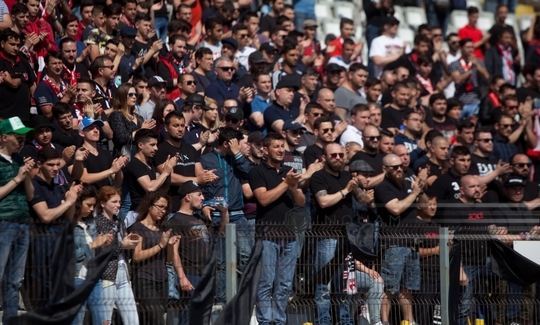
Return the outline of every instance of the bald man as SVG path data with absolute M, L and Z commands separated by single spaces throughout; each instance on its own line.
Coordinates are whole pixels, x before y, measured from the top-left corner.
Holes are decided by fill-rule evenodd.
M 391 226 L 398 226 L 416 218 L 417 214 L 415 203 L 420 196 L 424 196 L 423 191 L 425 178 L 419 178 L 412 184 L 405 180 L 405 175 L 401 158 L 394 154 L 384 156 L 383 163 L 383 169 L 386 173 L 385 178 L 375 189 L 375 202 L 379 213 L 380 223 Z M 412 292 L 420 289 L 420 276 L 406 276 L 420 273 L 418 252 L 413 249 L 407 241 L 396 240 L 392 242 L 393 246 L 386 249 L 383 261 L 381 274 L 384 280 L 386 293 L 381 311 L 381 319 L 383 323 L 388 321 L 390 310 L 390 300 L 394 293 L 399 292 L 399 300 L 402 312 L 402 319 L 414 323 L 412 308 Z
M 437 136 L 431 141 L 430 148 L 431 155 L 428 161 L 418 167 L 425 168 L 429 166 L 430 176 L 427 181 L 428 186 L 432 186 L 432 185 L 438 177 L 442 176 L 445 167 L 445 163 L 448 157 L 449 147 L 450 149 L 450 144 L 448 140 L 442 136 Z
M 383 171 L 382 165 L 382 161 L 384 156 L 378 151 L 381 139 L 381 135 L 379 129 L 371 125 L 367 125 L 364 129 L 362 136 L 364 146 L 361 151 L 357 152 L 352 158 L 350 162 L 357 160 L 364 160 L 374 169 L 376 174 L 381 174 Z
M 325 115 L 326 115 L 334 119 L 339 119 L 341 122 L 341 120 L 335 113 L 336 104 L 335 103 L 335 97 L 333 91 L 328 88 L 323 88 L 319 90 L 317 99 L 317 103 L 319 103 L 322 107 Z
M 414 172 L 410 166 L 410 155 L 408 150 L 406 146 L 402 144 L 396 144 L 393 149 L 393 153 L 399 157 L 402 162 L 402 164 L 405 174 L 405 179 L 413 184 L 414 180 Z

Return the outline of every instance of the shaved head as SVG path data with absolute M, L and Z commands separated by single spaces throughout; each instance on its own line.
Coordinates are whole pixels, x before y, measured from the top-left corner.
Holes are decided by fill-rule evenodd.
M 387 154 L 383 159 L 383 165 L 388 166 L 398 165 L 401 164 L 401 160 L 397 155 L 393 154 Z

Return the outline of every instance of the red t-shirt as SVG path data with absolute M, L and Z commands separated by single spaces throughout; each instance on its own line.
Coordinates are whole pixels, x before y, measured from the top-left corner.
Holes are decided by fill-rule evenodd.
M 476 43 L 482 39 L 483 35 L 482 31 L 474 27 L 469 26 L 471 25 L 467 25 L 458 31 L 458 35 L 460 39 L 468 38 L 472 39 L 472 41 Z M 482 47 L 478 47 L 474 51 L 475 56 L 479 59 L 484 59 L 484 56 Z
M 340 36 L 330 43 L 330 46 L 335 46 L 335 50 L 328 56 L 330 57 L 341 56 L 342 54 L 343 41 L 344 41 L 342 37 Z

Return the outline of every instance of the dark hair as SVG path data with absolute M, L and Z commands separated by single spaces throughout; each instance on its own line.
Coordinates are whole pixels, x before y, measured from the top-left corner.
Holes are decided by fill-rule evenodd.
M 433 27 L 426 23 L 423 24 L 419 25 L 417 29 L 417 33 L 419 34 L 423 32 L 424 31 L 432 31 Z
M 504 118 L 506 118 L 512 120 L 514 119 L 509 115 L 505 113 L 503 113 L 499 115 L 496 121 L 499 125 L 500 123 L 500 121 Z
M 490 133 L 491 135 L 491 128 L 489 127 L 483 127 L 476 129 L 474 133 L 474 140 L 478 140 L 480 133 Z
M 352 46 L 350 45 L 354 46 L 355 44 L 355 43 L 351 38 L 347 38 L 343 41 L 343 45 L 348 45 Z
M 509 89 L 516 90 L 516 88 L 515 86 L 508 83 L 505 83 L 499 87 L 499 93 L 502 94 L 507 90 Z
M 314 76 L 318 77 L 321 75 L 315 69 L 311 67 L 308 67 L 304 69 L 301 76 L 303 77 L 307 77 Z
M 471 6 L 467 8 L 467 13 L 468 15 L 477 14 L 479 13 L 479 9 L 477 7 Z
M 183 20 L 170 20 L 167 26 L 167 31 L 168 35 L 173 35 L 177 33 L 182 31 Z
M 367 89 L 372 87 L 378 85 L 382 84 L 381 80 L 373 76 L 368 76 L 365 84 L 365 88 Z
M 68 14 L 70 15 L 66 15 L 62 18 L 61 25 L 64 30 L 66 29 L 68 24 L 75 21 L 79 22 L 79 20 L 77 16 L 73 14 Z
M 52 114 L 55 119 L 59 118 L 62 115 L 69 113 L 71 114 L 71 106 L 67 103 L 61 102 L 59 101 L 52 106 Z
M 152 20 L 150 16 L 146 13 L 138 12 L 135 17 L 135 23 L 142 21 L 150 21 Z
M 109 5 L 107 5 L 103 8 L 103 12 L 104 16 L 109 17 L 113 15 L 120 15 L 122 12 L 122 6 L 118 3 L 113 3 Z
M 232 1 L 227 0 L 227 1 L 224 2 L 220 8 L 220 11 L 223 12 L 228 12 L 232 13 L 236 10 Z
M 73 38 L 69 37 L 65 37 L 60 40 L 58 48 L 59 48 L 59 51 L 62 51 L 64 44 L 71 43 L 75 43 L 76 45 L 76 41 Z
M 323 110 L 323 106 L 316 102 L 310 102 L 306 105 L 305 112 L 307 114 L 309 114 L 310 113 L 312 109 L 319 109 Z
M 160 220 L 156 222 L 159 228 L 167 219 L 167 215 L 169 214 L 171 202 L 170 197 L 165 193 L 161 191 L 153 191 L 147 193 L 142 199 L 137 208 L 137 214 L 138 212 L 137 221 L 139 222 L 145 219 L 149 212 L 152 207 L 159 199 L 164 198 L 167 200 L 167 205 L 164 217 Z
M 134 86 L 138 84 L 140 82 L 144 82 L 148 83 L 148 78 L 144 75 L 140 73 L 136 73 L 138 74 L 134 74 L 132 79 L 132 83 Z
M 258 82 L 260 77 L 263 76 L 269 76 L 271 81 L 271 77 L 267 71 L 261 71 L 263 72 L 259 72 L 252 75 L 254 76 L 252 77 L 254 82 Z
M 352 64 L 351 64 L 348 71 L 350 73 L 354 73 L 360 70 L 363 70 L 368 71 L 368 68 L 364 65 L 362 63 L 356 62 Z
M 61 60 L 62 58 L 60 53 L 56 51 L 49 51 L 45 56 L 44 60 L 46 65 L 48 64 L 51 58 L 55 58 L 56 59 Z
M 134 143 L 138 146 L 139 143 L 143 143 L 143 144 L 147 143 L 150 139 L 156 139 L 157 141 L 158 137 L 157 135 L 153 130 L 145 129 L 140 129 L 135 133 Z
M 451 154 L 451 158 L 455 159 L 461 156 L 465 156 L 470 155 L 470 150 L 466 146 L 462 146 L 461 145 L 453 147 Z
M 248 21 L 252 18 L 259 18 L 258 14 L 256 12 L 252 11 L 248 11 L 244 13 L 243 21 Z
M 421 117 L 421 113 L 416 111 L 410 111 L 404 116 L 403 121 L 411 119 L 409 118 L 414 114 L 420 115 Z
M 170 45 L 174 45 L 178 40 L 183 41 L 187 44 L 187 39 L 182 35 L 176 34 L 170 37 L 169 38 L 169 43 Z
M 429 99 L 429 106 L 432 106 L 435 102 L 439 100 L 444 100 L 447 104 L 447 100 L 445 95 L 443 94 L 445 93 L 435 93 L 431 95 Z
M 20 40 L 21 38 L 21 36 L 16 32 L 9 28 L 7 28 L 0 32 L 0 41 L 4 42 L 8 41 L 9 38 L 11 38 L 15 40 Z
M 135 0 L 123 0 L 123 4 L 122 5 L 124 8 L 127 4 L 132 3 L 137 4 L 137 1 Z
M 232 140 L 233 139 L 238 139 L 238 141 L 244 140 L 243 139 L 243 135 L 239 130 L 231 128 L 221 128 L 220 131 L 218 139 L 218 145 L 222 145 L 224 142 L 228 142 Z
M 430 56 L 424 55 L 422 56 L 418 56 L 417 60 L 417 64 L 418 66 L 429 65 L 433 65 L 433 60 Z
M 118 39 L 112 38 L 108 40 L 107 40 L 105 44 L 105 45 L 112 44 L 118 47 L 120 43 L 120 41 Z
M 90 69 L 89 69 L 94 78 L 95 77 L 98 75 L 98 70 L 104 67 L 105 63 L 104 63 L 106 60 L 113 61 L 109 56 L 105 55 L 101 55 L 97 57 L 96 57 L 92 63 L 91 62 Z
M 457 128 L 458 131 L 461 132 L 464 130 L 462 129 L 467 129 L 474 128 L 475 126 L 475 124 L 469 120 L 462 120 L 462 121 L 458 123 Z
M 218 25 L 223 25 L 223 23 L 221 19 L 217 17 L 213 16 L 207 19 L 204 25 L 206 31 L 212 30 Z
M 282 141 L 285 139 L 280 133 L 274 132 L 270 132 L 269 131 L 263 140 L 263 146 L 267 148 L 271 147 L 270 146 L 272 141 Z
M 75 210 L 74 217 L 75 215 L 75 220 L 80 220 L 82 216 L 78 216 L 81 212 L 82 202 L 87 199 L 91 198 L 95 198 L 97 204 L 98 194 L 98 193 L 95 186 L 90 184 L 84 184 L 83 188 L 80 195 L 75 203 Z
M 448 40 L 452 37 L 460 37 L 456 34 L 458 33 L 449 33 L 446 37 L 446 41 L 450 41 Z
M 474 41 L 470 38 L 464 38 L 460 40 L 459 43 L 460 47 L 466 46 L 464 45 L 470 42 L 472 42 Z
M 155 131 L 160 132 L 162 125 L 167 124 L 167 120 L 165 116 L 163 116 L 163 112 L 165 108 L 169 105 L 174 105 L 172 106 L 176 109 L 168 115 L 167 116 L 174 112 L 177 112 L 175 103 L 171 100 L 167 98 L 157 100 L 152 117 L 156 122 L 156 124 Z M 183 117 L 180 113 L 176 113 L 182 116 Z
M 14 4 L 11 11 L 11 15 L 15 16 L 22 13 L 24 14 L 29 12 L 28 6 L 22 3 L 18 2 Z
M 368 105 L 364 104 L 357 104 L 353 106 L 350 113 L 351 116 L 355 116 L 358 114 L 356 113 L 368 111 L 369 113 L 369 109 Z
M 171 112 L 165 117 L 164 125 L 168 125 L 170 124 L 172 119 L 175 118 L 183 120 L 185 120 L 185 119 L 184 115 L 176 110 Z M 166 105 L 164 105 L 161 111 L 163 111 L 163 110 L 169 103 Z M 157 104 L 156 107 L 157 109 Z M 156 119 L 155 117 L 154 119 Z
M 426 133 L 425 138 L 424 136 L 425 142 L 426 144 L 432 142 L 434 138 L 439 137 L 443 137 L 443 135 L 440 131 L 432 129 L 427 132 Z
M 354 23 L 353 20 L 352 20 L 348 18 L 341 18 L 340 23 L 340 29 L 341 29 L 346 25 L 353 25 L 354 27 Z
M 199 59 L 199 60 L 203 58 L 206 55 L 213 55 L 213 53 L 211 49 L 204 47 L 200 47 L 202 48 L 197 49 L 195 53 L 195 60 Z
M 283 15 L 281 15 L 277 17 L 276 21 L 276 25 L 283 26 L 281 25 L 285 22 L 290 22 L 291 20 L 287 17 Z
M 447 105 L 449 109 L 454 107 L 459 106 L 461 109 L 463 106 L 462 102 L 458 99 L 454 97 L 453 98 L 447 99 Z
M 425 35 L 421 34 L 417 34 L 414 39 L 414 45 L 419 45 L 421 43 L 426 43 L 431 44 L 431 40 Z
M 406 81 L 402 81 L 400 82 L 396 82 L 393 87 L 392 91 L 397 91 L 403 88 L 410 89 L 410 88 L 407 82 Z
M 56 149 L 53 149 L 50 145 L 49 147 L 45 147 L 40 150 L 39 151 L 37 157 L 37 161 L 43 164 L 44 163 L 50 160 L 57 159 L 61 159 L 60 155 Z
M 394 138 L 394 133 L 386 129 L 382 129 L 379 131 L 381 136 L 387 137 L 390 138 Z
M 490 79 L 490 81 L 489 85 L 492 86 L 490 85 L 495 85 L 497 82 L 498 81 L 502 79 L 504 80 L 504 77 L 503 76 L 499 74 L 497 74 L 493 75 Z
M 245 25 L 241 23 L 239 23 L 235 25 L 232 28 L 232 33 L 235 34 L 239 31 L 244 30 L 248 30 L 248 27 Z
M 286 39 L 283 44 L 281 51 L 282 56 L 283 55 L 286 55 L 289 51 L 296 50 L 297 48 L 297 43 L 289 39 Z
M 323 116 L 318 117 L 314 122 L 314 124 L 313 128 L 315 129 L 319 129 L 320 125 L 323 123 L 325 123 L 330 122 L 332 125 L 333 127 L 333 123 L 330 117 L 328 117 L 323 115 Z
M 271 28 L 270 33 L 270 37 L 271 39 L 272 35 L 276 35 L 279 31 L 286 31 L 285 28 L 280 25 L 275 25 L 275 26 Z
M 84 78 L 79 79 L 77 83 L 80 84 L 89 84 L 91 88 L 92 91 L 96 90 L 95 89 L 95 85 L 96 85 L 94 81 L 86 77 L 82 77 Z
M 523 76 L 530 75 L 534 75 L 535 71 L 540 68 L 540 66 L 533 62 L 529 62 L 524 65 L 521 71 L 523 75 Z
M 92 0 L 81 0 L 80 5 L 80 11 L 82 12 L 85 7 L 95 6 L 94 5 L 94 1 Z

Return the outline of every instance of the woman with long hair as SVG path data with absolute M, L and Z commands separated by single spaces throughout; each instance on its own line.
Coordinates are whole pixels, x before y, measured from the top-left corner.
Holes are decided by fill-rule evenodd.
M 138 235 L 134 233 L 128 235 L 125 225 L 117 216 L 121 206 L 121 195 L 120 190 L 110 186 L 104 186 L 99 191 L 97 202 L 97 215 L 95 220 L 98 233 L 111 233 L 114 238 L 118 238 L 118 245 L 113 257 L 107 266 L 102 276 L 105 304 L 106 319 L 111 322 L 115 304 L 124 324 L 140 325 L 133 291 L 129 279 L 128 261 L 126 250 L 132 250 L 136 247 L 140 240 Z
M 205 104 L 212 109 L 210 110 L 205 110 L 202 117 L 200 121 L 201 126 L 203 127 L 203 131 L 210 130 L 215 130 L 220 127 L 220 123 L 218 111 L 219 107 L 217 101 L 209 97 L 205 97 Z
M 168 296 L 168 288 L 166 263 L 167 251 L 179 240 L 178 236 L 171 236 L 171 229 L 165 231 L 162 226 L 170 211 L 170 201 L 168 196 L 160 192 L 148 192 L 138 206 L 138 221 L 129 228 L 129 233 L 135 233 L 140 236 L 140 240 L 134 251 L 133 258 L 134 292 L 140 308 L 140 324 L 165 325 L 163 316 L 166 311 Z
M 95 222 L 93 217 L 93 213 L 97 198 L 97 192 L 94 186 L 90 185 L 85 185 L 75 205 L 74 223 L 75 223 L 74 235 L 76 250 L 75 288 L 79 286 L 85 281 L 88 270 L 86 266 L 89 260 L 93 258 L 95 250 L 110 244 L 113 240 L 113 234 L 107 233 L 98 235 Z M 99 280 L 94 287 L 90 295 L 79 311 L 71 325 L 82 325 L 87 306 L 92 315 L 92 324 L 97 325 L 110 324 L 105 314 L 103 289 L 101 280 Z
M 151 129 L 155 127 L 155 120 L 143 121 L 142 117 L 134 112 L 135 106 L 137 103 L 137 93 L 134 87 L 131 83 L 123 83 L 118 89 L 113 99 L 113 111 L 109 117 L 109 123 L 113 132 L 113 138 L 112 140 L 114 145 L 113 152 L 113 156 L 117 156 L 121 151 L 123 146 L 130 145 L 137 131 L 142 128 Z
M 165 98 L 166 99 L 161 99 L 157 101 L 152 117 L 152 120 L 156 121 L 156 125 L 154 130 L 158 133 L 158 143 L 162 143 L 166 138 L 166 133 L 164 129 L 164 125 L 165 117 L 172 111 L 176 110 L 176 106 L 172 100 Z

